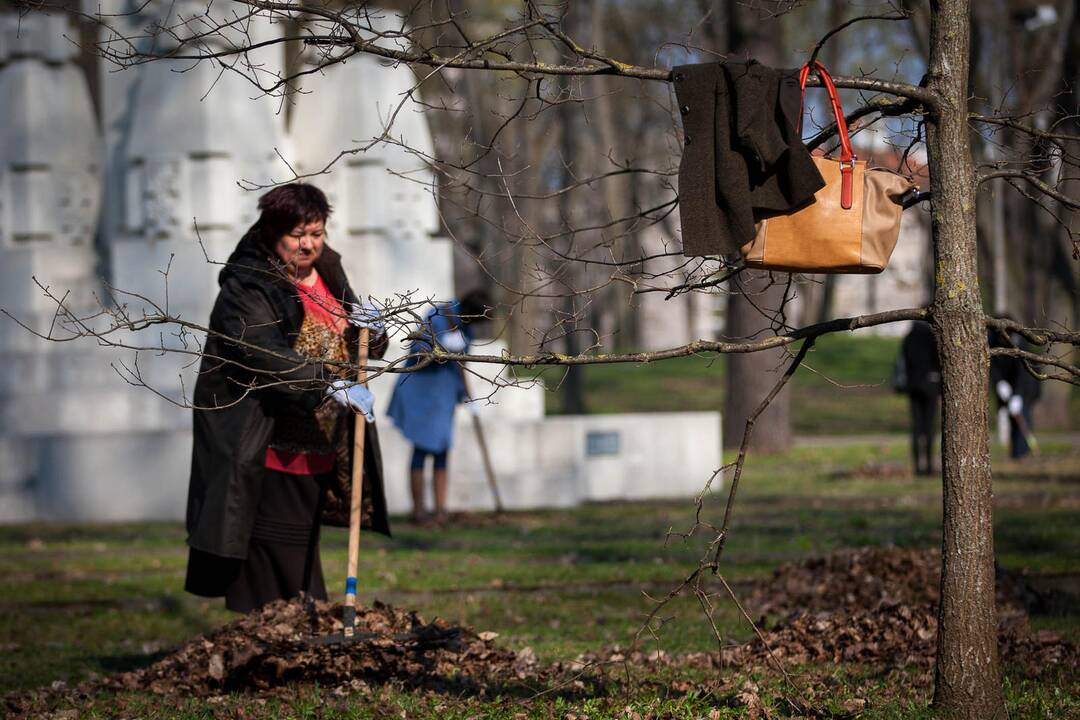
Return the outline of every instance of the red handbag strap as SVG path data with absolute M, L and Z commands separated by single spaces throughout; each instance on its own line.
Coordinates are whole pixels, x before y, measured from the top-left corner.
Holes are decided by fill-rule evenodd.
M 822 63 L 817 61 L 802 66 L 799 77 L 801 94 L 799 129 L 801 135 L 802 111 L 802 104 L 804 104 L 806 84 L 809 76 L 812 71 L 819 77 L 828 93 L 837 125 L 841 148 L 841 155 L 840 159 L 842 176 L 841 205 L 844 209 L 850 209 L 852 204 L 853 175 L 855 156 L 852 148 L 847 124 L 837 90 L 830 75 Z

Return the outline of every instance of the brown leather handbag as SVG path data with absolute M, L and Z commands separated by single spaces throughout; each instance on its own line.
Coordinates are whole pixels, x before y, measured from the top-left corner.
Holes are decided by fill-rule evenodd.
M 805 273 L 880 273 L 887 265 L 898 239 L 904 197 L 917 188 L 909 178 L 883 168 L 869 168 L 854 156 L 842 107 L 833 81 L 822 64 L 816 61 L 801 68 L 800 83 L 804 98 L 806 82 L 811 70 L 818 75 L 828 92 L 837 124 L 840 141 L 840 158 L 818 157 L 813 158 L 826 183 L 810 203 L 790 214 L 767 218 L 758 223 L 755 239 L 741 247 L 746 267 Z

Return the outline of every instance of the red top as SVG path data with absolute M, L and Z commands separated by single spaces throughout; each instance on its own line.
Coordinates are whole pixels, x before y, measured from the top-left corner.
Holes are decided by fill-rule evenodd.
M 313 286 L 307 287 L 297 282 L 298 295 L 302 303 L 306 320 L 311 320 L 332 329 L 337 334 L 342 334 L 347 326 L 347 319 L 341 303 L 335 298 L 321 277 L 316 272 L 316 280 Z M 267 447 L 264 467 L 289 474 L 306 475 L 324 474 L 332 471 L 336 458 L 335 453 L 301 452 L 290 452 L 279 448 Z
M 316 280 L 313 286 L 307 288 L 300 283 L 296 283 L 306 316 L 332 328 L 339 334 L 343 334 L 347 326 L 347 319 L 341 303 L 333 295 L 321 277 L 316 272 Z

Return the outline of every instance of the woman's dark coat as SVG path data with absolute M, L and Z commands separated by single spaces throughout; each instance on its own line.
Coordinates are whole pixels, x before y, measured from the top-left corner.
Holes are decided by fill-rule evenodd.
M 188 543 L 192 548 L 223 557 L 242 559 L 246 556 L 264 476 L 265 451 L 273 431 L 275 413 L 287 406 L 311 411 L 324 401 L 327 382 L 335 378 L 323 364 L 307 360 L 291 349 L 305 314 L 294 286 L 258 241 L 255 227 L 244 236 L 219 276 L 220 291 L 214 305 L 194 395 L 194 440 L 186 519 Z M 372 499 L 371 529 L 389 534 L 379 443 L 375 425 L 366 423 L 364 495 Z M 358 302 L 341 265 L 340 255 L 325 245 L 315 268 L 335 297 L 350 303 Z M 385 350 L 385 340 L 372 348 L 372 355 L 379 358 Z M 345 337 L 355 346 L 355 330 L 350 327 Z

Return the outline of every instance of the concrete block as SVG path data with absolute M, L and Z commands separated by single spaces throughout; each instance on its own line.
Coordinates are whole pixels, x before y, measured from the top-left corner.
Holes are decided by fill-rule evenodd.
M 177 520 L 183 518 L 186 508 L 187 482 L 190 468 L 191 434 L 178 432 L 143 433 L 129 432 L 122 435 L 59 436 L 43 440 L 41 451 L 41 475 L 36 489 L 37 515 L 40 519 L 63 521 L 84 521 Z
M 502 500 L 508 509 L 574 506 L 585 501 L 598 501 L 693 497 L 698 494 L 721 463 L 720 414 L 705 412 L 552 417 L 544 419 L 498 418 L 482 421 Z M 471 417 L 461 409 L 455 421 L 455 443 L 450 456 L 450 509 L 458 511 L 491 510 L 493 501 Z M 408 493 L 408 462 L 412 448 L 393 427 L 381 427 L 390 511 L 404 514 L 412 508 Z M 713 492 L 723 489 L 722 478 L 712 485 Z

